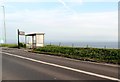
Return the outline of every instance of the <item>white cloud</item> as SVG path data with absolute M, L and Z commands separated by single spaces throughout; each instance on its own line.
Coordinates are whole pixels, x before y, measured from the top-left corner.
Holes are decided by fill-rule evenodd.
M 63 4 L 65 8 L 69 9 L 69 8 L 63 0 L 58 0 L 59 2 Z
M 64 9 L 65 8 L 73 14 L 76 14 L 76 11 L 72 10 L 66 3 L 65 0 L 57 0 L 62 4 L 63 4 Z M 74 3 L 75 2 L 82 3 L 82 0 L 74 0 Z M 72 2 L 73 2 L 73 0 L 68 0 Z
M 117 11 L 113 12 L 107 12 L 89 13 L 73 14 L 69 14 L 69 12 L 61 10 L 53 10 L 47 11 L 49 10 L 32 11 L 32 12 L 28 10 L 26 11 L 20 11 L 12 13 L 9 13 L 5 16 L 7 16 L 7 23 L 8 35 L 10 34 L 13 36 L 15 36 L 16 31 L 15 33 L 17 27 L 18 27 L 22 30 L 24 30 L 27 32 L 45 32 L 46 34 L 46 40 L 64 40 L 77 41 L 81 40 L 88 41 L 105 41 L 109 40 L 112 41 L 116 40 L 117 42 L 118 31 L 118 27 L 117 20 L 118 16 L 117 15 Z

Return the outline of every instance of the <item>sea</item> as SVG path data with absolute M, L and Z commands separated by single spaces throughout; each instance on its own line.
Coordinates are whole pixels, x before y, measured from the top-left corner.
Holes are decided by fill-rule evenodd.
M 119 48 L 120 50 L 120 46 L 118 46 L 118 42 L 61 42 L 60 41 L 58 42 L 59 41 L 55 42 L 50 41 L 52 42 L 48 41 L 45 41 L 45 45 L 52 45 L 63 46 L 74 47 L 78 47 L 82 48 L 80 47 L 84 48 L 88 47 L 95 48 L 101 48 L 114 49 L 118 49 Z M 7 43 L 13 44 L 17 44 L 17 42 L 9 42 Z M 24 43 L 24 42 L 23 41 L 23 43 Z M 120 43 L 119 42 L 119 44 L 120 44 Z
M 118 49 L 118 42 L 45 42 L 45 45 L 52 45 L 63 46 L 76 47 L 83 47 L 86 48 L 84 47 L 97 48 L 103 48 L 114 49 Z

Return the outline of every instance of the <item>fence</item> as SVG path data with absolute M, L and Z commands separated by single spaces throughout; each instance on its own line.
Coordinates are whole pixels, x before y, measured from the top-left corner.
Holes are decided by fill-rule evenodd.
M 91 48 L 106 48 L 104 49 L 108 48 L 113 49 L 118 49 L 118 43 L 116 42 L 72 42 L 74 43 L 70 42 L 48 42 L 44 44 L 47 45 L 52 45 L 61 46 L 74 47 L 78 47 Z

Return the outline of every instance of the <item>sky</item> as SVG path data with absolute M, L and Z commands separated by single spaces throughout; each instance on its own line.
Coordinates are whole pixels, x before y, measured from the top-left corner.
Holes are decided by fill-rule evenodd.
M 21 31 L 25 31 L 26 35 L 28 33 L 40 32 L 45 33 L 45 41 L 48 42 L 113 42 L 118 41 L 118 0 L 92 0 L 43 0 L 16 0 L 5 0 L 7 1 L 0 0 L 0 6 L 4 5 L 5 6 L 6 24 L 7 38 L 7 42 L 17 42 L 17 29 L 20 29 Z M 3 22 L 3 10 L 1 6 L 0 9 L 0 35 L 1 33 L 0 39 L 4 39 L 4 32 L 3 27 L 4 29 Z M 23 35 L 21 38 L 22 38 L 23 41 Z

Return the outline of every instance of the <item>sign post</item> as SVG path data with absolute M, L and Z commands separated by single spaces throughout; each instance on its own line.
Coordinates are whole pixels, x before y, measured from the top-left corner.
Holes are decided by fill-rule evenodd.
M 18 28 L 18 49 L 20 49 L 20 46 L 19 35 L 25 35 L 25 32 L 21 31 L 20 32 Z
M 19 42 L 19 29 L 17 30 L 18 32 L 18 49 L 20 49 Z

